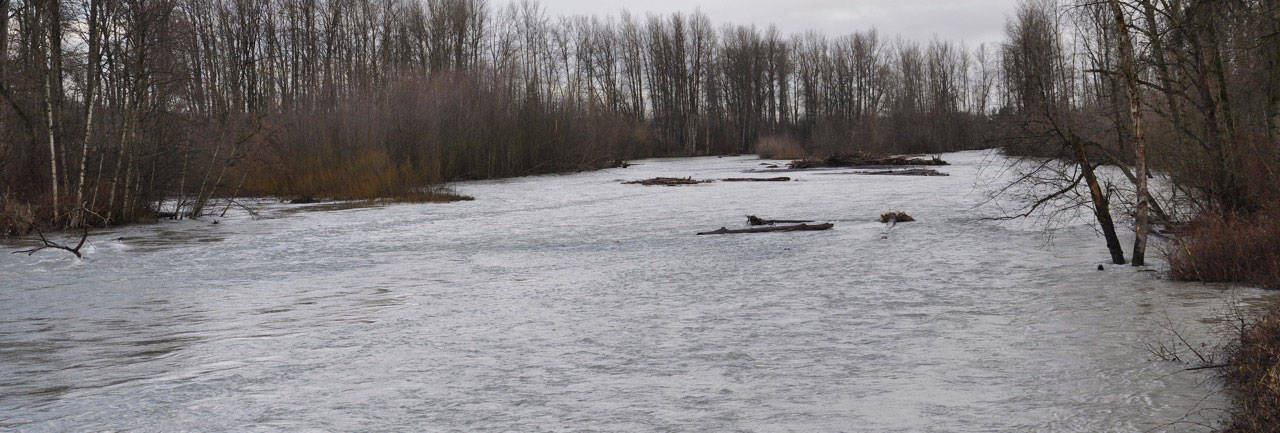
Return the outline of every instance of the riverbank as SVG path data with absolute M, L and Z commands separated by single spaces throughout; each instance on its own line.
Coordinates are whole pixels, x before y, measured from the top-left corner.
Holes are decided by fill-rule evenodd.
M 1204 215 L 1190 226 L 1169 252 L 1172 277 L 1184 280 L 1218 282 L 1280 290 L 1280 220 L 1272 216 L 1280 214 L 1271 210 L 1244 217 Z M 1230 419 L 1221 431 L 1225 433 L 1252 433 L 1275 432 L 1280 422 L 1280 298 L 1253 316 L 1243 315 L 1237 319 L 1236 331 L 1229 336 L 1221 355 L 1224 359 L 1219 368 L 1231 398 Z
M 1272 304 L 1250 323 L 1242 323 L 1238 338 L 1227 346 L 1225 363 L 1222 371 L 1231 399 L 1230 420 L 1221 431 L 1225 433 L 1274 433 L 1280 424 L 1280 300 Z

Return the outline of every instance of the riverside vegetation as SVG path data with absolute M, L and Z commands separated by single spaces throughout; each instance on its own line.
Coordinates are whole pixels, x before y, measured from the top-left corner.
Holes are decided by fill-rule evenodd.
M 1159 226 L 1176 237 L 1166 244 L 1173 277 L 1280 288 L 1280 114 L 1280 0 L 1112 0 L 1103 2 L 1024 0 L 1009 19 L 1003 43 L 970 47 L 955 41 L 916 42 L 885 38 L 872 30 L 834 37 L 811 32 L 785 36 L 771 27 L 715 25 L 703 14 L 553 17 L 532 1 L 493 4 L 478 0 L 86 0 L 0 0 L 0 160 L 0 231 L 12 236 L 36 229 L 80 229 L 155 219 L 165 202 L 178 203 L 168 217 L 199 218 L 218 198 L 252 196 L 336 199 L 395 198 L 434 201 L 454 198 L 441 186 L 450 181 L 593 169 L 641 157 L 752 153 L 784 159 L 823 161 L 845 155 L 937 152 L 998 146 L 1035 166 L 1003 191 L 1021 195 L 1027 206 L 1010 217 L 1088 208 L 1107 244 L 1112 263 L 1144 264 L 1149 233 Z M 1278 321 L 1266 318 L 1244 330 L 1228 377 L 1240 403 L 1233 431 L 1264 431 L 1279 414 L 1275 339 Z M 1116 226 L 1133 223 L 1138 237 L 1128 254 L 1118 239 Z M 1166 184 L 1168 194 L 1152 193 L 1148 178 Z

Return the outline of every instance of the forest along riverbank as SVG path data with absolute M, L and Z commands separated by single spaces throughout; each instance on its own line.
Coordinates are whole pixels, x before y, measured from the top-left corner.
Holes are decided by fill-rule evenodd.
M 942 176 L 833 176 L 833 170 L 789 171 L 787 182 L 719 182 L 670 188 L 622 183 L 660 177 L 706 179 L 753 177 L 765 161 L 749 157 L 643 160 L 626 169 L 461 183 L 456 190 L 478 200 L 446 204 L 403 204 L 318 212 L 296 212 L 302 205 L 268 205 L 265 218 L 234 217 L 218 225 L 192 220 L 124 228 L 93 237 L 81 261 L 56 250 L 0 261 L 0 428 L 35 431 L 137 429 L 272 429 L 379 430 L 415 428 L 480 431 L 570 428 L 621 431 L 697 430 L 908 431 L 1183 431 L 1214 422 L 1227 403 L 1210 371 L 1183 371 L 1192 364 L 1156 360 L 1146 346 L 1170 341 L 1169 326 L 1191 341 L 1211 342 L 1233 307 L 1258 305 L 1264 293 L 1173 282 L 1123 266 L 1094 270 L 1107 251 L 1084 219 L 1061 226 L 1050 240 L 1033 221 L 981 221 L 995 211 L 982 192 L 1000 176 L 1002 159 L 990 151 L 943 154 Z M 746 216 L 835 223 L 831 230 L 696 237 L 699 231 L 746 226 Z M 891 209 L 906 212 L 917 221 L 889 226 L 878 218 Z

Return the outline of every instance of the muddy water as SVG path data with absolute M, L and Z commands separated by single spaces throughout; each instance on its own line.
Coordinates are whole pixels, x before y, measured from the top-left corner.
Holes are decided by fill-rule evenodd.
M 1201 431 L 1195 423 L 1214 423 L 1225 403 L 1210 372 L 1183 372 L 1189 363 L 1154 360 L 1147 346 L 1169 341 L 1171 326 L 1195 341 L 1207 341 L 1233 305 L 1247 305 L 1261 294 L 1170 282 L 1153 273 L 1118 267 L 1094 270 L 1107 251 L 1086 223 L 1067 223 L 1049 238 L 1034 225 L 981 220 L 994 211 L 982 192 L 999 160 L 985 152 L 948 154 L 947 177 L 865 176 L 791 172 L 792 183 L 714 183 L 677 188 L 624 185 L 618 181 L 660 176 L 741 177 L 761 161 L 745 157 L 648 160 L 628 169 L 461 184 L 458 189 L 478 200 L 448 204 L 410 204 L 313 212 L 264 203 L 260 220 L 237 214 L 211 222 L 171 222 L 94 235 L 84 261 L 56 251 L 0 257 L 0 430 L 37 431 L 735 431 L 973 432 L 1006 431 Z M 832 231 L 695 237 L 694 232 L 742 225 L 746 215 L 834 221 Z M 905 210 L 919 221 L 888 227 L 874 220 L 884 210 Z

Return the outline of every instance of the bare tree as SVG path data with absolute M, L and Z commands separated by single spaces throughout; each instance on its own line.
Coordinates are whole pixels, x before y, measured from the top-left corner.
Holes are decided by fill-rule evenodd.
M 1146 153 L 1143 118 L 1142 90 L 1139 86 L 1139 81 L 1133 45 L 1123 9 L 1119 0 L 1110 0 L 1110 5 L 1119 41 L 1118 40 L 1121 73 L 1124 77 L 1129 96 L 1129 101 L 1136 166 L 1136 231 L 1135 242 L 1132 254 L 1132 266 L 1145 266 L 1145 253 L 1149 229 L 1148 216 L 1148 197 Z

